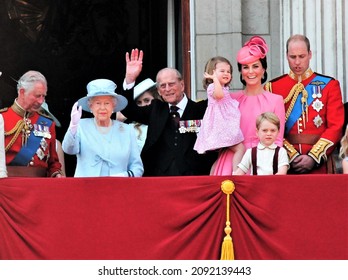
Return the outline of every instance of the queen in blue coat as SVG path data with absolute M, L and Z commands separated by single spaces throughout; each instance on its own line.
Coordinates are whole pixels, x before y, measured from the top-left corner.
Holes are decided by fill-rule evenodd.
M 127 99 L 121 95 L 115 94 L 116 84 L 110 80 L 104 79 L 97 79 L 88 83 L 87 88 L 88 95 L 80 99 L 73 106 L 71 114 L 71 121 L 62 143 L 62 148 L 65 153 L 77 156 L 77 163 L 74 177 L 88 177 L 107 176 L 130 177 L 141 177 L 144 170 L 135 134 L 134 129 L 127 124 L 111 119 L 112 114 L 121 110 L 127 106 Z M 82 110 L 92 113 L 94 117 L 81 119 L 82 114 Z

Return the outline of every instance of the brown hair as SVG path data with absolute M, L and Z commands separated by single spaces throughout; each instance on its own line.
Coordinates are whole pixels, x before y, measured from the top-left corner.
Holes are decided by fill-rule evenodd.
M 205 72 L 209 74 L 213 74 L 213 70 L 215 70 L 217 64 L 223 62 L 229 64 L 231 72 L 231 76 L 232 75 L 233 69 L 232 65 L 229 60 L 224 57 L 220 56 L 216 56 L 208 60 L 205 66 Z M 203 88 L 206 89 L 207 89 L 208 85 L 214 82 L 213 81 L 212 79 L 203 78 Z
M 307 51 L 310 52 L 310 43 L 309 39 L 305 36 L 300 34 L 295 34 L 288 38 L 286 45 L 286 53 L 288 53 L 288 49 L 290 42 L 295 41 L 304 41 L 307 47 Z
M 265 83 L 266 82 L 268 77 L 267 68 L 267 57 L 265 56 L 264 58 L 260 58 L 259 61 L 260 61 L 262 66 L 265 70 L 264 75 L 261 80 L 261 84 Z M 246 82 L 245 81 L 242 77 L 241 71 L 242 69 L 242 64 L 241 64 L 237 62 L 237 66 L 240 73 L 240 80 L 243 85 L 246 86 Z

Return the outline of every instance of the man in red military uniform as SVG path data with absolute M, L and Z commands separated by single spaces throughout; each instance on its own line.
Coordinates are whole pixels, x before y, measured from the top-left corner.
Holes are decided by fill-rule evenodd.
M 44 76 L 40 73 L 36 71 L 27 71 L 19 80 L 17 86 L 18 96 L 11 107 L 0 110 L 4 120 L 5 142 L 6 161 L 8 176 L 49 177 L 62 177 L 61 166 L 59 162 L 56 150 L 56 141 L 55 124 L 51 117 L 41 106 L 45 99 L 47 91 L 47 82 Z
M 334 173 L 334 164 L 331 154 L 342 135 L 342 128 L 344 120 L 344 110 L 339 82 L 333 78 L 316 73 L 311 70 L 309 65 L 312 54 L 310 47 L 310 43 L 307 37 L 303 35 L 292 35 L 287 42 L 287 58 L 289 66 L 291 70 L 289 74 L 278 77 L 266 84 L 265 88 L 273 93 L 283 95 L 286 113 L 286 123 L 284 139 L 284 148 L 286 148 L 290 161 L 290 173 L 297 174 L 309 173 L 313 174 L 318 173 Z

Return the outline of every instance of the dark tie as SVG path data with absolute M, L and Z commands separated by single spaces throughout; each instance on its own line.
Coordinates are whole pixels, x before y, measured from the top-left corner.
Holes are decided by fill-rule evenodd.
M 173 122 L 176 128 L 177 127 L 178 127 L 180 119 L 180 116 L 178 112 L 179 108 L 176 106 L 172 106 L 174 105 L 170 106 L 170 114 L 173 120 Z

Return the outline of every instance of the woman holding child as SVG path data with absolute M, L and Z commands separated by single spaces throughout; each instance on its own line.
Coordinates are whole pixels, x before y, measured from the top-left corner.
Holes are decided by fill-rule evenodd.
M 253 36 L 239 51 L 237 55 L 238 69 L 240 73 L 240 81 L 245 85 L 245 89 L 231 94 L 231 97 L 239 102 L 239 109 L 241 113 L 241 117 L 240 124 L 244 139 L 243 143 L 246 149 L 257 146 L 259 140 L 256 134 L 256 129 L 255 125 L 257 117 L 264 112 L 271 112 L 276 114 L 280 121 L 280 129 L 279 134 L 275 143 L 279 146 L 283 146 L 283 141 L 285 117 L 285 111 L 282 97 L 264 90 L 263 85 L 267 79 L 267 61 L 266 56 L 268 51 L 268 47 L 264 39 L 258 36 Z M 224 149 L 220 151 L 219 157 L 213 168 L 212 175 L 231 175 L 233 168 L 232 164 L 233 152 L 229 149 Z

